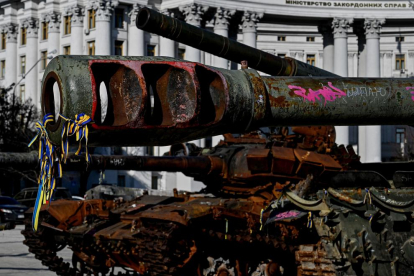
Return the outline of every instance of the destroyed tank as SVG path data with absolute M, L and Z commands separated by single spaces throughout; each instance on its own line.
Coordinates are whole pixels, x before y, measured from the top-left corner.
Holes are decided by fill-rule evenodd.
M 59 114 L 63 116 L 47 125 L 48 136 L 54 144 L 60 145 L 64 118 L 71 118 L 80 113 L 89 114 L 94 122 L 90 123 L 88 144 L 95 146 L 130 146 L 175 144 L 167 157 L 137 156 L 91 160 L 90 166 L 120 169 L 179 171 L 204 183 L 207 188 L 197 193 L 176 193 L 172 196 L 142 195 L 131 201 L 95 199 L 75 202 L 62 200 L 41 208 L 38 231 L 33 231 L 28 212 L 25 229 L 22 233 L 29 250 L 46 266 L 59 275 L 110 274 L 121 267 L 119 274 L 160 275 L 246 275 L 253 276 L 288 275 L 378 275 L 382 276 L 409 275 L 414 271 L 414 235 L 412 227 L 414 206 L 411 163 L 397 167 L 380 164 L 361 164 L 352 147 L 336 146 L 334 128 L 325 125 L 412 124 L 414 105 L 410 93 L 414 88 L 414 81 L 407 79 L 375 79 L 341 78 L 293 60 L 276 59 L 270 69 L 276 70 L 274 76 L 262 76 L 252 69 L 232 71 L 190 62 L 160 57 L 59 56 L 51 61 L 45 71 L 42 89 L 43 113 Z M 182 142 L 225 133 L 225 139 L 213 148 L 191 150 Z M 143 8 L 144 19 L 137 18 L 137 24 L 148 23 L 152 14 L 164 27 L 174 23 L 181 34 L 190 26 Z M 73 252 L 72 263 L 66 262 L 56 254 L 67 245 Z M 52 92 L 56 82 L 60 93 Z M 239 136 L 226 133 L 247 133 Z M 357 93 L 363 88 L 366 93 Z

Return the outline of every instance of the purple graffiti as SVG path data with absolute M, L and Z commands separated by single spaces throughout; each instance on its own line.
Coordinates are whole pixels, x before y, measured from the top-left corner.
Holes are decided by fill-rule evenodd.
M 412 97 L 411 98 L 414 102 L 414 87 L 406 87 L 406 90 L 413 90 L 409 92 L 411 93 Z
M 301 213 L 297 211 L 288 211 L 286 212 L 280 213 L 275 216 L 276 220 L 284 219 L 289 218 L 296 217 Z
M 294 92 L 295 94 L 300 96 L 303 97 L 304 101 L 307 100 L 311 102 L 315 102 L 316 98 L 317 99 L 321 101 L 320 95 L 324 97 L 325 101 L 324 106 L 328 101 L 330 102 L 334 101 L 337 98 L 341 98 L 342 96 L 346 96 L 346 93 L 339 89 L 333 86 L 331 82 L 328 82 L 328 86 L 331 88 L 324 86 L 320 89 L 316 91 L 310 88 L 309 87 L 307 95 L 306 93 L 306 89 L 299 86 L 287 85 L 291 89 L 296 89 Z

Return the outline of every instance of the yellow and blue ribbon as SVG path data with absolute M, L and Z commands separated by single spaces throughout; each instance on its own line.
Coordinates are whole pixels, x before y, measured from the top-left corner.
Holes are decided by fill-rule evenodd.
M 54 116 L 51 114 L 46 114 L 44 117 L 42 122 L 38 121 L 35 126 L 37 130 L 37 134 L 31 141 L 28 146 L 29 148 L 39 138 L 39 152 L 38 156 L 40 165 L 40 172 L 38 180 L 39 186 L 32 219 L 33 230 L 36 231 L 38 227 L 38 222 L 40 210 L 42 206 L 51 200 L 56 184 L 56 177 L 61 178 L 62 176 L 62 168 L 55 148 L 49 139 L 46 129 L 47 124 L 54 121 Z M 57 166 L 55 166 L 55 161 L 56 159 Z
M 85 140 L 85 153 L 86 163 L 90 163 L 91 158 L 88 152 L 88 136 L 89 132 L 88 128 L 88 124 L 92 122 L 91 118 L 83 113 L 79 113 L 81 114 L 77 114 L 75 120 L 68 119 L 62 115 L 59 115 L 62 119 L 66 121 L 63 126 L 61 134 L 62 140 L 62 159 L 66 164 L 66 160 L 69 150 L 69 137 L 75 135 L 76 139 L 79 143 L 78 149 L 75 154 L 78 155 L 80 154 L 82 146 L 81 143 L 84 138 Z
M 312 228 L 313 224 L 312 216 L 312 212 L 308 212 L 308 221 L 307 226 L 308 228 Z
M 56 184 L 56 178 L 62 178 L 62 168 L 60 156 L 66 163 L 66 159 L 69 151 L 69 136 L 76 135 L 76 141 L 79 141 L 79 146 L 76 155 L 80 154 L 82 146 L 81 145 L 83 139 L 85 139 L 86 145 L 86 160 L 88 164 L 91 158 L 88 152 L 88 124 L 92 121 L 89 116 L 82 113 L 76 115 L 75 121 L 60 115 L 58 115 L 66 121 L 63 125 L 61 136 L 62 138 L 62 151 L 61 156 L 58 155 L 56 148 L 51 142 L 46 131 L 46 125 L 51 122 L 54 122 L 54 116 L 50 113 L 45 115 L 42 122 L 38 121 L 36 124 L 37 133 L 28 146 L 30 147 L 39 138 L 39 154 L 38 156 L 41 169 L 38 180 L 39 186 L 32 219 L 33 230 L 37 232 L 40 209 L 44 205 L 51 201 Z
M 364 205 L 367 201 L 368 198 L 368 203 L 371 204 L 372 204 L 372 199 L 370 191 L 368 188 L 365 188 L 366 193 L 363 201 Z

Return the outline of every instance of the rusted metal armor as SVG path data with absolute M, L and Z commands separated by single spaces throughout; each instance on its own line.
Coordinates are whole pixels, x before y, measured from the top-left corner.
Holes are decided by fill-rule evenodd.
M 399 275 L 411 274 L 412 250 L 411 214 L 414 210 L 412 188 L 393 188 L 388 180 L 379 174 L 382 164 L 378 164 L 378 171 L 366 171 L 351 148 L 338 147 L 333 143 L 334 127 L 296 127 L 289 131 L 284 129 L 268 134 L 255 132 L 237 137 L 230 135 L 215 148 L 196 150 L 198 156 L 143 157 L 124 157 L 124 163 L 117 160 L 118 168 L 145 170 L 172 170 L 181 171 L 205 183 L 207 188 L 197 193 L 177 193 L 173 196 L 142 195 L 131 201 L 113 200 L 57 201 L 42 209 L 40 231 L 32 233 L 29 216 L 24 234 L 29 250 L 47 266 L 60 275 L 76 275 L 92 273 L 110 273 L 114 267 L 126 267 L 140 274 L 161 275 Z M 57 251 L 66 245 L 73 250 L 73 266 L 57 257 Z M 93 157 L 91 165 L 98 167 L 117 157 L 104 157 L 107 161 Z M 409 185 L 399 182 L 399 187 Z M 204 170 L 196 169 L 202 165 Z M 167 159 L 175 160 L 170 164 Z
M 42 93 L 43 112 L 71 118 L 80 113 L 88 114 L 94 122 L 90 127 L 89 143 L 96 146 L 167 145 L 224 133 L 226 138 L 215 147 L 203 149 L 173 146 L 169 157 L 125 157 L 122 162 L 111 162 L 115 157 L 93 157 L 91 166 L 123 169 L 180 171 L 204 183 L 206 188 L 196 193 L 174 191 L 174 196 L 141 195 L 131 201 L 96 199 L 75 202 L 62 200 L 41 208 L 38 232 L 33 232 L 29 212 L 23 233 L 28 250 L 58 275 L 111 274 L 117 269 L 124 275 L 254 276 L 305 275 L 371 275 L 386 276 L 409 275 L 414 272 L 414 232 L 412 228 L 414 205 L 412 164 L 361 164 L 353 148 L 335 145 L 335 128 L 324 125 L 412 124 L 414 81 L 409 79 L 375 79 L 341 78 L 297 61 L 272 58 L 265 54 L 207 34 L 144 8 L 136 24 L 158 31 L 166 31 L 168 37 L 175 39 L 188 38 L 187 32 L 197 33 L 193 40 L 206 49 L 223 44 L 229 53 L 213 53 L 232 60 L 237 52 L 255 69 L 275 75 L 266 77 L 251 68 L 233 71 L 162 57 L 59 56 L 50 62 L 44 74 Z M 50 138 L 55 145 L 60 145 L 63 118 L 46 126 Z M 56 255 L 66 245 L 73 251 L 73 263 L 67 263 Z M 60 89 L 59 98 L 54 91 L 55 82 Z M 259 132 L 260 127 L 269 127 L 269 131 Z

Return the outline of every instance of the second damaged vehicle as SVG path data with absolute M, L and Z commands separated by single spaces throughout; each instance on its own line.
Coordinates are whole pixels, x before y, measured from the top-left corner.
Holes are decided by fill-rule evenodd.
M 413 245 L 411 214 L 414 210 L 412 189 L 402 189 L 403 182 L 395 181 L 396 189 L 392 189 L 388 181 L 378 173 L 351 170 L 362 166 L 351 148 L 337 147 L 334 143 L 335 133 L 333 127 L 295 127 L 290 135 L 284 128 L 278 133 L 263 134 L 253 133 L 236 138 L 230 135 L 216 147 L 186 153 L 198 156 L 134 157 L 137 170 L 163 169 L 170 171 L 180 171 L 206 184 L 205 190 L 199 193 L 177 194 L 173 197 L 144 195 L 128 202 L 96 200 L 52 202 L 49 208 L 42 209 L 40 229 L 34 233 L 29 222 L 24 231 L 25 243 L 36 257 L 59 275 L 108 274 L 116 267 L 125 268 L 125 275 L 131 270 L 141 274 L 160 275 L 247 275 L 252 276 L 291 275 L 407 275 L 411 273 Z M 57 251 L 67 244 L 73 252 L 73 264 L 66 263 L 57 256 Z M 173 147 L 172 153 L 185 153 L 187 148 Z

